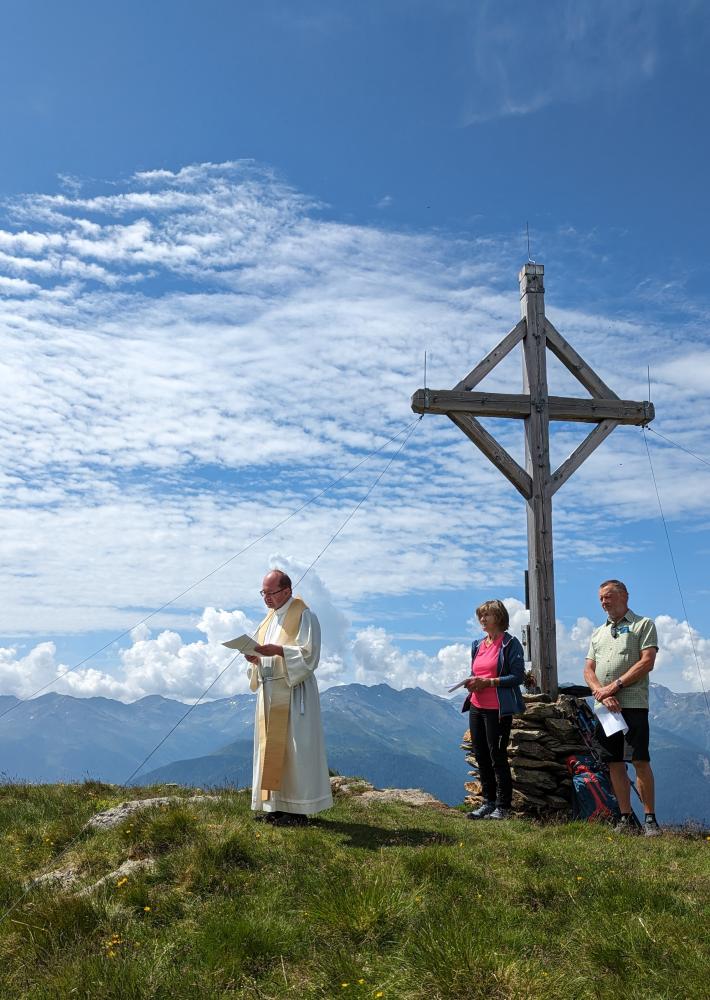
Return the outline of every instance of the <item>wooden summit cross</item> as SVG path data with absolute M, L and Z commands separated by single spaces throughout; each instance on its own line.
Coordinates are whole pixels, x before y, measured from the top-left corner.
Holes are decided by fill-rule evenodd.
M 412 397 L 412 409 L 417 413 L 446 414 L 497 467 L 527 500 L 527 519 L 530 626 L 530 654 L 534 676 L 543 693 L 557 697 L 557 670 L 552 527 L 552 496 L 619 424 L 646 425 L 655 417 L 652 403 L 621 400 L 558 332 L 544 314 L 544 265 L 529 262 L 519 271 L 521 319 L 508 335 L 451 390 L 419 389 Z M 471 391 L 518 343 L 522 343 L 523 363 L 523 394 L 510 394 Z M 597 425 L 556 471 L 551 472 L 549 454 L 549 420 L 585 422 Z M 525 431 L 525 470 L 519 465 L 475 417 L 479 416 L 523 419 Z M 573 398 L 547 395 L 546 347 L 551 351 L 589 392 L 592 398 Z

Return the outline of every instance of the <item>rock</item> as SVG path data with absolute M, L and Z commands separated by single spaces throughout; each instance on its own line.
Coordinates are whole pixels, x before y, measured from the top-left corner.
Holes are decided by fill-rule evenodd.
M 564 696 L 560 696 L 554 706 L 559 710 L 560 715 L 571 720 L 575 719 L 577 711 L 577 706 L 575 700 Z
M 455 811 L 432 795 L 420 789 L 401 789 L 397 788 L 377 789 L 373 788 L 364 792 L 359 796 L 359 800 L 368 804 L 380 802 L 399 802 L 417 807 L 425 806 L 443 811 Z
M 526 722 L 548 719 L 556 715 L 556 710 L 553 704 L 538 703 L 540 704 L 534 704 L 526 709 L 523 719 Z
M 548 729 L 552 730 L 555 734 L 567 737 L 578 733 L 577 728 L 569 720 L 561 718 L 554 718 L 553 717 L 546 719 L 545 724 Z
M 511 739 L 516 738 L 520 740 L 532 741 L 533 740 L 541 740 L 546 736 L 546 732 L 543 730 L 538 728 L 532 729 L 524 728 L 526 729 L 517 729 L 513 728 Z
M 155 865 L 154 859 L 150 858 L 145 858 L 141 859 L 129 859 L 124 862 L 115 870 L 104 876 L 90 886 L 86 887 L 75 894 L 80 897 L 86 896 L 105 884 L 118 882 L 122 878 L 127 878 L 140 871 L 149 870 L 153 869 Z
M 569 799 L 556 795 L 548 795 L 546 798 L 548 804 L 554 808 L 561 810 L 569 810 L 571 806 Z
M 552 791 L 557 788 L 557 783 L 554 777 L 545 771 L 520 768 L 511 768 L 514 783 L 519 784 L 527 788 L 531 788 L 541 792 Z
M 512 732 L 522 732 L 530 730 L 536 730 L 540 728 L 540 725 L 544 724 L 544 720 L 527 719 L 521 716 L 515 718 L 512 724 Z
M 331 791 L 334 797 L 345 797 L 354 795 L 358 795 L 366 791 L 372 790 L 374 786 L 363 778 L 341 776 L 339 775 L 330 778 Z
M 447 811 L 451 808 L 430 794 L 420 789 L 408 789 L 394 788 L 378 789 L 364 779 L 341 776 L 335 776 L 330 778 L 331 788 L 334 796 L 347 797 L 357 797 L 359 801 L 368 804 L 375 802 L 400 802 L 417 807 L 424 806 Z
M 175 804 L 189 804 L 194 805 L 200 802 L 209 801 L 220 801 L 220 797 L 212 795 L 194 795 L 189 797 L 173 796 L 158 797 L 147 799 L 139 799 L 122 802 L 117 806 L 99 813 L 89 819 L 83 830 L 111 829 L 121 823 L 130 816 L 139 811 L 146 809 Z
M 550 696 L 546 694 L 524 694 L 523 697 L 526 706 L 536 704 L 548 704 L 552 702 L 552 700 Z
M 533 793 L 525 792 L 519 789 L 514 789 L 512 799 L 513 805 L 517 808 L 524 808 L 529 804 L 539 808 L 546 807 L 546 799 L 542 797 L 534 795 Z
M 68 866 L 63 869 L 59 869 L 47 872 L 39 876 L 34 880 L 27 884 L 24 888 L 30 888 L 38 886 L 50 886 L 65 890 L 71 887 L 79 878 L 80 869 L 75 866 Z
M 510 748 L 513 753 L 517 752 L 524 756 L 535 758 L 542 760 L 556 760 L 556 754 L 541 744 L 537 743 L 511 741 Z
M 115 870 L 102 877 L 94 883 L 78 891 L 75 895 L 79 897 L 86 896 L 102 885 L 127 877 L 140 870 L 152 869 L 156 863 L 151 857 L 141 859 L 129 859 L 124 862 Z M 50 886 L 64 890 L 68 890 L 79 880 L 81 872 L 80 868 L 76 866 L 68 866 L 63 869 L 59 869 L 45 873 L 29 884 L 33 887 L 40 886 Z
M 521 767 L 531 769 L 540 769 L 551 772 L 555 772 L 562 775 L 566 775 L 567 771 L 565 765 L 555 760 L 537 760 L 533 758 L 519 755 L 511 755 L 509 759 L 512 767 Z

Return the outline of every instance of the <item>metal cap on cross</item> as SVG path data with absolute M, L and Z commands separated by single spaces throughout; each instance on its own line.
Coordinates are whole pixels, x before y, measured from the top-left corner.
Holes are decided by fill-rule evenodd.
M 572 347 L 545 316 L 544 295 L 544 265 L 528 262 L 519 272 L 521 319 L 499 344 L 451 390 L 418 389 L 410 402 L 415 413 L 445 414 L 465 433 L 527 500 L 527 521 L 530 624 L 530 654 L 536 683 L 546 694 L 558 695 L 552 528 L 552 496 L 619 424 L 646 425 L 654 418 L 654 407 L 649 401 L 639 402 L 620 399 Z M 523 393 L 513 394 L 473 392 L 476 386 L 519 342 L 523 349 Z M 554 472 L 549 465 L 549 420 L 595 423 L 596 427 Z M 524 470 L 476 418 L 481 416 L 523 419 L 525 435 L 525 466 Z M 548 348 L 591 394 L 583 398 L 548 395 L 546 355 Z

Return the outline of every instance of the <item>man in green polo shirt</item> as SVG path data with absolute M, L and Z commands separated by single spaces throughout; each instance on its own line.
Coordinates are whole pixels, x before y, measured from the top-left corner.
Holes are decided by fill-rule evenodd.
M 624 761 L 624 743 L 628 743 L 632 751 L 632 763 L 635 769 L 639 793 L 645 810 L 644 833 L 650 837 L 661 833 L 655 815 L 654 776 L 650 766 L 649 745 L 649 673 L 653 668 L 658 648 L 657 632 L 653 620 L 635 614 L 628 608 L 628 590 L 620 580 L 608 580 L 600 585 L 599 596 L 602 607 L 607 615 L 607 621 L 593 632 L 585 664 L 584 677 L 596 700 L 613 712 L 621 712 L 628 727 L 627 734 L 617 733 L 608 738 L 598 723 L 596 736 L 609 766 L 611 781 L 622 816 L 616 829 L 620 832 L 634 832 L 638 827 L 634 820 L 630 799 L 630 783 Z

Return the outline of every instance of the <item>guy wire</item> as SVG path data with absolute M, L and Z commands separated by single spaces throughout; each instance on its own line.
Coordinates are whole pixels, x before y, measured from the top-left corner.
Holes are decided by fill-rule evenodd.
M 294 589 L 298 586 L 331 544 L 342 531 L 357 511 L 368 498 L 389 468 L 394 460 L 401 452 L 411 436 L 420 419 L 418 419 L 411 424 L 406 435 L 400 446 L 377 476 L 365 494 L 349 514 L 327 543 L 294 584 Z M 169 731 L 122 784 L 127 785 L 147 762 L 205 697 L 234 662 L 240 654 L 238 652 L 220 672 L 196 701 L 172 727 Z
M 296 586 L 301 582 L 349 522 L 357 511 L 365 502 L 387 471 L 395 459 L 403 449 L 419 423 L 421 419 L 421 416 L 409 429 L 405 438 L 398 449 L 391 457 L 385 466 L 375 479 L 366 493 L 352 510 L 325 546 L 320 551 L 312 562 L 297 581 Z
M 297 581 L 294 587 L 300 583 L 368 498 L 396 458 L 404 448 L 421 418 L 417 418 L 406 430 L 406 435 L 400 446 L 377 476 L 365 494 L 351 511 L 340 526 Z M 228 662 L 200 696 L 187 710 L 143 760 L 122 783 L 123 788 L 134 778 L 148 761 L 202 701 L 213 687 L 241 654 L 237 653 Z M 61 851 L 48 862 L 36 877 L 27 885 L 22 893 L 0 916 L 0 924 L 14 911 L 38 883 L 50 865 L 56 865 L 71 849 L 79 840 L 85 828 L 84 826 Z
M 0 719 L 56 683 L 132 632 L 136 628 L 145 623 L 175 603 L 181 598 L 221 570 L 318 499 L 333 487 L 341 482 L 403 433 L 410 432 L 421 418 L 417 418 L 405 428 L 399 431 L 346 472 L 337 478 L 274 525 L 174 597 L 89 654 L 59 675 L 38 688 L 25 698 L 20 699 L 0 713 Z
M 660 513 L 665 533 L 672 565 L 680 598 L 684 616 L 695 661 L 701 688 L 704 696 L 707 712 L 710 717 L 710 705 L 707 692 L 703 681 L 702 670 L 699 660 L 687 611 L 674 556 L 667 524 L 663 510 L 659 491 L 654 471 L 647 436 L 643 427 L 644 441 L 646 447 L 652 479 L 656 494 Z
M 669 444 L 677 448 L 706 465 L 710 468 L 710 462 L 681 445 L 665 436 L 649 425 L 647 429 L 661 438 Z

